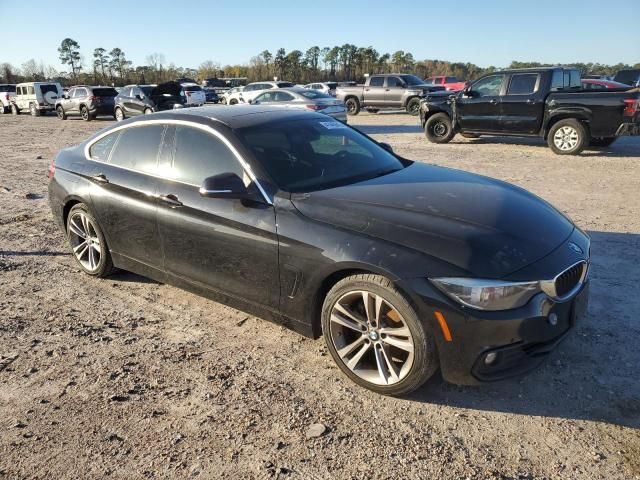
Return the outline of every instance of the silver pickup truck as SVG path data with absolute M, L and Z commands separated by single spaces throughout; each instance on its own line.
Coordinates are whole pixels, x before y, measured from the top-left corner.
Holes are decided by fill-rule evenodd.
M 381 109 L 405 109 L 410 115 L 418 115 L 420 106 L 420 98 L 429 93 L 444 90 L 445 87 L 425 84 L 423 80 L 414 75 L 406 74 L 380 74 L 368 76 L 364 85 L 341 87 L 336 88 L 336 97 L 344 102 L 349 115 L 357 115 L 363 107 L 368 111 L 374 113 Z

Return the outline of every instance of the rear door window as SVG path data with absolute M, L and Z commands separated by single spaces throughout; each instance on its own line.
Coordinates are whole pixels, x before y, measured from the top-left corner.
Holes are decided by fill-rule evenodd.
M 538 81 L 539 75 L 531 73 L 525 73 L 521 74 L 512 74 L 509 84 L 507 95 L 524 95 L 533 93 L 536 89 Z
M 173 166 L 168 176 L 172 179 L 185 183 L 197 186 L 201 185 L 205 178 L 224 173 L 234 173 L 243 178 L 243 169 L 236 157 L 226 145 L 218 138 L 202 130 L 193 127 L 177 126 L 175 134 L 174 159 Z
M 403 87 L 404 83 L 403 82 L 400 78 L 396 77 L 388 77 L 387 80 L 387 86 L 391 88 Z
M 110 164 L 129 169 L 147 173 L 152 173 L 156 170 L 158 153 L 165 125 L 152 125 L 150 126 L 132 127 L 123 130 L 113 150 L 110 160 Z

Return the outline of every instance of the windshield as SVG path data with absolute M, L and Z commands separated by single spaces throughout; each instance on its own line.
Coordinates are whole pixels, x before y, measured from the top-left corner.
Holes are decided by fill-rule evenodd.
M 100 97 L 114 97 L 118 95 L 118 93 L 114 88 L 108 87 L 110 88 L 93 88 L 92 90 L 94 95 Z
M 338 121 L 328 118 L 301 119 L 297 119 L 238 129 L 238 134 L 282 190 L 290 192 L 306 192 L 326 189 L 358 182 L 384 175 L 404 168 L 404 164 L 396 157 L 357 131 Z
M 316 90 L 307 90 L 298 92 L 296 92 L 303 96 L 310 99 L 333 98 L 331 96 Z
M 634 84 L 640 80 L 640 70 L 623 70 L 618 72 L 614 78 L 614 81 L 625 84 L 630 85 Z
M 409 85 L 422 85 L 426 82 L 423 80 L 418 77 L 414 75 L 402 75 L 401 78 Z

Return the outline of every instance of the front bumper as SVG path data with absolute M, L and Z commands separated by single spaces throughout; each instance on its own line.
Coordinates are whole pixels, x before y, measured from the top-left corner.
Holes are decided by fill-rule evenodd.
M 640 116 L 639 118 L 639 122 L 622 123 L 617 130 L 615 136 L 636 136 L 640 135 Z

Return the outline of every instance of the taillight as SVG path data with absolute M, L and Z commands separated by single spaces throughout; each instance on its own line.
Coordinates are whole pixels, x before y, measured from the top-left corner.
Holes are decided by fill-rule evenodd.
M 322 110 L 328 107 L 326 105 L 308 104 L 309 105 L 305 105 L 305 107 L 311 110 L 316 111 Z
M 640 101 L 635 100 L 631 99 L 626 99 L 624 100 L 625 108 L 623 114 L 626 116 L 633 116 L 640 109 L 639 105 Z
M 47 178 L 52 179 L 55 173 L 55 165 L 54 161 L 56 160 L 52 160 L 48 168 L 47 174 Z

